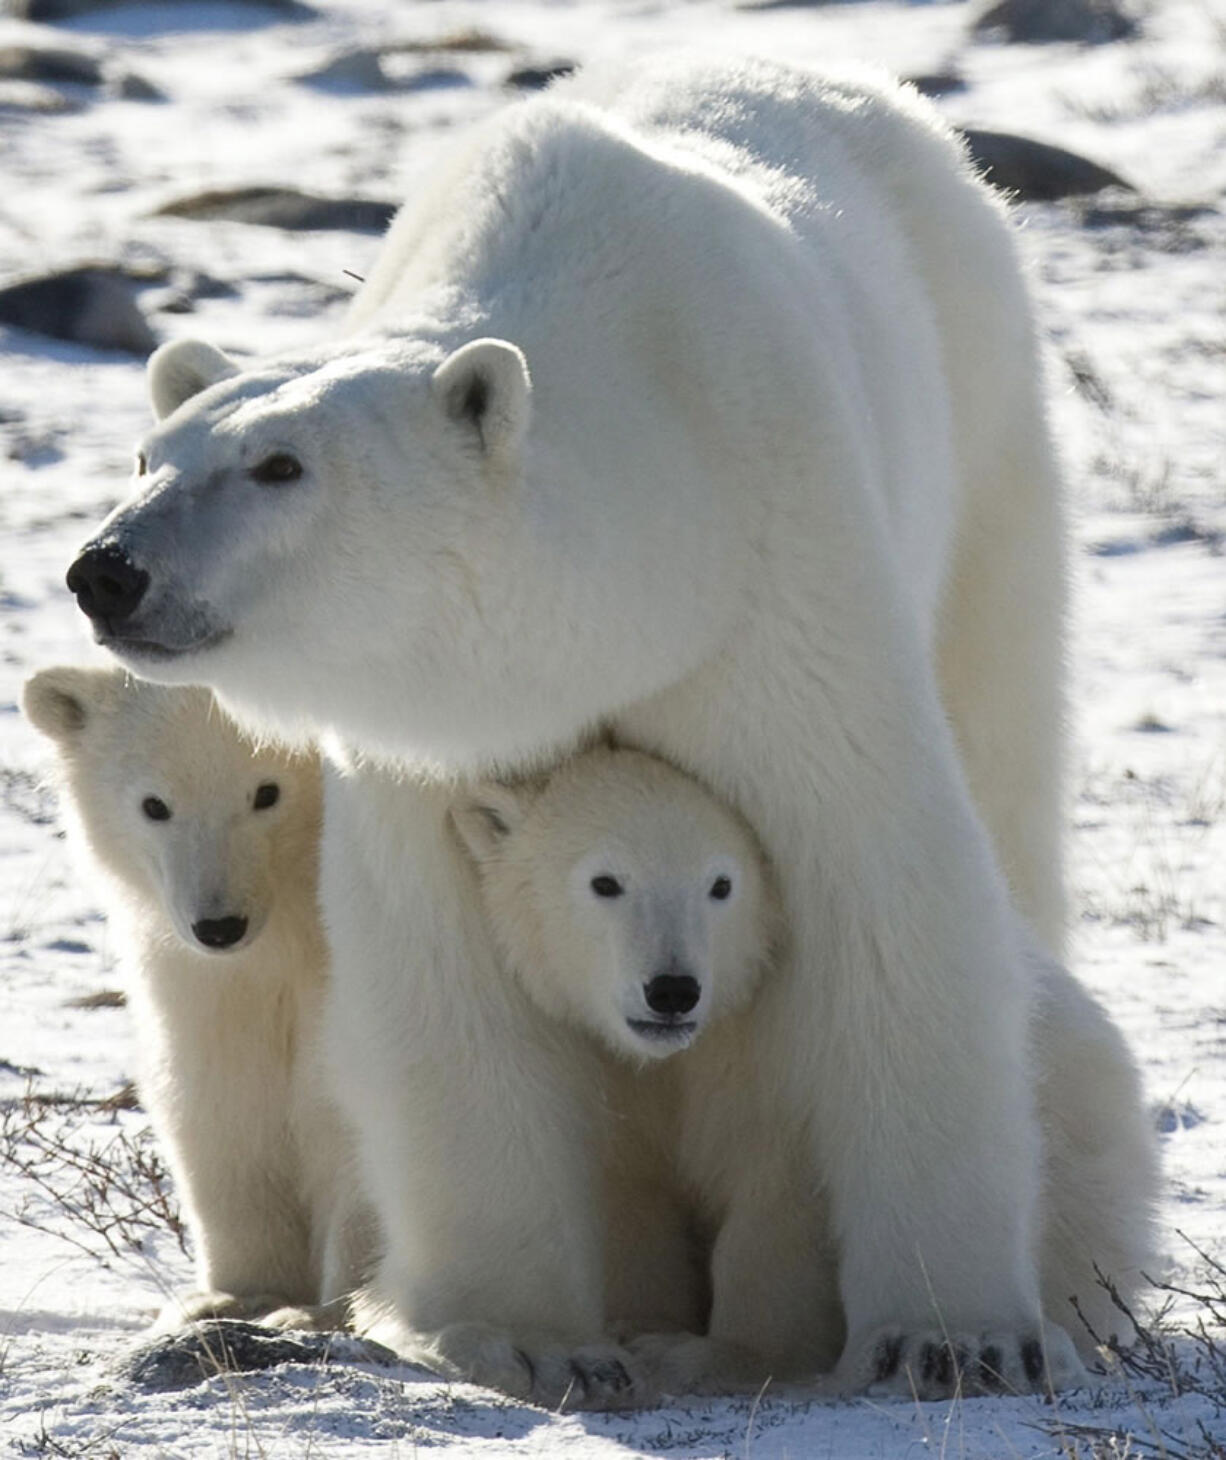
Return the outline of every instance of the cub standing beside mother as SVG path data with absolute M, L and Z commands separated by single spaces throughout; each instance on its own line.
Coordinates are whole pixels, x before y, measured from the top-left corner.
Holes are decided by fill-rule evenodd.
M 329 1043 L 386 1245 L 375 1280 L 395 1340 L 477 1380 L 520 1372 L 519 1392 L 603 1331 L 600 1183 L 573 1109 L 573 1064 L 514 1004 L 448 813 L 458 782 L 559 761 L 599 727 L 694 774 L 754 827 L 778 876 L 788 937 L 785 955 L 756 998 L 752 1086 L 805 1164 L 801 1181 L 827 1215 L 837 1256 L 842 1344 L 832 1383 L 951 1394 L 994 1368 L 1033 1388 L 1077 1382 L 1083 1372 L 1061 1314 L 1043 1313 L 1038 1259 L 1045 1130 L 1034 1100 L 1034 969 L 1010 897 L 1051 950 L 1060 944 L 1061 521 L 1028 304 L 1005 215 L 932 110 L 910 91 L 867 77 L 667 59 L 575 78 L 468 133 L 398 217 L 339 338 L 244 369 L 198 341 L 165 346 L 150 366 L 157 425 L 140 448 L 135 496 L 104 523 L 68 576 L 99 640 L 136 674 L 169 683 L 207 683 L 247 724 L 330 747 L 321 893 L 335 960 Z M 712 1344 L 749 1342 L 807 1274 L 769 1228 L 777 1197 L 750 1162 L 731 1168 L 713 1275 Z M 1144 1234 L 1154 1184 L 1143 1161 L 1128 1216 Z M 626 1403 L 624 1382 L 595 1376 L 585 1403 Z

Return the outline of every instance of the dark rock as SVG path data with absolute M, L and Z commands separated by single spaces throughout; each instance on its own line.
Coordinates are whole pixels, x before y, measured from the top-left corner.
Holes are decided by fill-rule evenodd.
M 144 78 L 134 73 L 122 72 L 107 80 L 109 88 L 119 99 L 147 102 L 158 102 L 166 99 L 165 93 Z
M 192 1387 L 219 1374 L 260 1370 L 286 1364 L 364 1363 L 391 1366 L 400 1363 L 395 1354 L 381 1345 L 343 1333 L 289 1333 L 238 1320 L 210 1320 L 193 1325 L 190 1329 L 143 1344 L 124 1358 L 121 1370 L 130 1381 L 146 1389 L 163 1391 Z
M 1058 147 L 1011 134 L 977 129 L 966 129 L 962 132 L 974 161 L 988 182 L 1027 201 L 1050 201 L 1072 196 L 1091 194 L 1115 187 L 1135 194 L 1135 189 L 1115 173 L 1079 155 Z
M 1218 210 L 1210 203 L 1163 204 L 1140 198 L 1131 189 L 1124 193 L 1117 193 L 1081 205 L 1077 213 L 1082 226 L 1092 228 L 1127 226 L 1146 233 L 1160 233 L 1172 228 L 1215 216 Z
M 1133 35 L 1137 29 L 1137 21 L 1112 0 L 993 0 L 971 23 L 971 30 L 980 36 L 996 31 L 1010 41 L 1024 43 L 1076 42 L 1095 44 L 1112 41 Z
M 42 23 L 70 20 L 105 9 L 112 9 L 122 5 L 134 10 L 142 8 L 165 9 L 179 3 L 200 13 L 207 8 L 199 0 L 0 0 L 0 6 L 7 5 L 7 14 L 15 18 Z M 286 18 L 303 19 L 314 16 L 315 10 L 303 0 L 229 0 L 233 4 L 244 4 L 254 8 L 262 8 Z
M 0 323 L 63 340 L 145 356 L 158 344 L 136 301 L 137 282 L 121 270 L 102 266 L 86 266 L 21 281 L 0 290 Z
M 966 91 L 967 84 L 963 76 L 952 68 L 947 70 L 910 76 L 905 79 L 925 96 L 937 98 Z
M 240 290 L 231 282 L 200 271 L 192 270 L 183 272 L 175 277 L 176 285 L 193 300 L 226 298 L 230 299 L 238 297 Z
M 127 1002 L 126 995 L 122 990 L 102 989 L 93 993 L 80 996 L 65 1001 L 64 1007 L 81 1010 L 90 1010 L 102 1008 L 118 1008 L 125 1007 Z
M 285 188 L 253 186 L 233 189 L 218 189 L 192 195 L 167 204 L 155 211 L 157 216 L 172 216 L 205 221 L 231 221 L 304 231 L 341 230 L 376 232 L 386 228 L 399 205 L 368 199 L 325 198 Z
M 46 83 L 72 83 L 97 86 L 103 80 L 103 69 L 101 57 L 87 50 L 54 45 L 11 43 L 0 46 L 0 77 Z
M 0 1074 L 5 1074 L 17 1076 L 26 1079 L 41 1078 L 45 1073 L 37 1067 L 19 1065 L 0 1057 Z
M 389 79 L 382 66 L 380 50 L 370 48 L 358 48 L 337 55 L 321 66 L 296 77 L 299 82 L 327 91 L 381 91 L 389 89 Z
M 419 53 L 399 46 L 387 49 L 357 48 L 341 53 L 322 66 L 295 79 L 321 90 L 336 92 L 407 92 L 461 88 L 473 85 L 471 78 L 459 68 L 439 66 L 423 68 Z
M 560 60 L 549 63 L 536 65 L 527 65 L 511 70 L 506 79 L 506 85 L 523 90 L 538 90 L 544 88 L 557 79 L 573 74 L 577 67 L 577 63 L 565 60 Z

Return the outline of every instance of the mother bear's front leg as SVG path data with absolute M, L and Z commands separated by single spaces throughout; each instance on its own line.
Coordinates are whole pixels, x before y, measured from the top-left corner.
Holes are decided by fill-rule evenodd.
M 952 1393 L 961 1386 L 1039 1389 L 1075 1383 L 1083 1373 L 1068 1335 L 1041 1317 L 1036 1252 L 1040 1146 L 1028 1052 L 1032 984 L 1001 874 L 967 790 L 925 653 L 902 610 L 890 612 L 890 574 L 880 570 L 875 603 L 844 589 L 834 560 L 797 574 L 807 593 L 779 603 L 717 664 L 617 721 L 625 740 L 673 760 L 735 803 L 759 832 L 779 875 L 791 945 L 752 1018 L 772 1018 L 773 1054 L 757 1061 L 760 1099 L 777 1104 L 779 1128 L 808 1131 L 814 1189 L 827 1199 L 848 1336 L 834 1381 L 840 1390 L 880 1385 L 898 1392 Z M 853 572 L 872 570 L 872 547 L 864 538 L 844 560 Z M 721 1282 L 736 1284 L 737 1256 L 725 1250 Z M 757 1280 L 755 1246 L 744 1244 L 741 1266 Z M 786 1310 L 791 1286 L 783 1272 L 777 1302 Z
M 361 1173 L 381 1224 L 384 1253 L 359 1307 L 359 1321 L 381 1341 L 447 1375 L 489 1385 L 549 1407 L 610 1409 L 639 1406 L 653 1397 L 630 1353 L 602 1340 L 604 1282 L 599 1144 L 590 1130 L 589 1100 L 599 1088 L 575 1042 L 550 1031 L 495 963 L 468 865 L 458 853 L 446 821 L 448 790 L 364 769 L 328 776 L 321 888 L 335 969 L 323 1036 L 338 1095 L 358 1136 Z

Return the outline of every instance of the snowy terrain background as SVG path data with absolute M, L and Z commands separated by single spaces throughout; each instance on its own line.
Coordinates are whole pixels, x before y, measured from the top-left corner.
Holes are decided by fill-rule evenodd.
M 1111 169 L 1138 191 L 1019 206 L 1019 223 L 1050 351 L 1050 403 L 1068 466 L 1076 599 L 1070 637 L 1075 743 L 1069 778 L 1074 967 L 1118 1017 L 1138 1051 L 1164 1146 L 1170 1283 L 1203 1294 L 1226 1255 L 1226 559 L 1226 0 L 1170 0 L 1133 11 L 1135 33 L 1099 44 L 1018 42 L 972 32 L 970 3 L 735 6 L 730 0 L 420 3 L 374 0 L 117 4 L 0 0 L 0 316 L 35 325 L 57 313 L 82 332 L 81 292 L 53 305 L 3 287 L 85 264 L 111 269 L 107 309 L 122 349 L 103 349 L 0 324 L 0 1442 L 27 1456 L 415 1454 L 426 1449 L 484 1456 L 873 1457 L 1226 1456 L 1226 1386 L 1195 1326 L 1215 1316 L 1207 1303 L 1176 1294 L 1174 1360 L 1150 1375 L 1120 1370 L 1099 1389 L 1040 1399 L 820 1403 L 801 1393 L 682 1405 L 636 1416 L 555 1416 L 403 1367 L 296 1363 L 162 1391 L 132 1378 L 128 1356 L 164 1294 L 190 1276 L 142 1113 L 119 1094 L 131 1070 L 130 1037 L 101 901 L 62 842 L 53 794 L 40 783 L 44 749 L 16 711 L 21 679 L 44 664 L 94 655 L 62 580 L 75 547 L 125 490 L 133 443 L 148 419 L 141 360 L 151 340 L 198 333 L 241 356 L 289 346 L 328 330 L 378 247 L 375 231 L 311 231 L 158 212 L 167 204 L 219 189 L 284 185 L 332 199 L 400 200 L 449 130 L 512 99 L 517 71 L 695 42 L 805 61 L 867 56 L 909 76 L 945 76 L 939 104 L 953 122 L 1059 143 Z

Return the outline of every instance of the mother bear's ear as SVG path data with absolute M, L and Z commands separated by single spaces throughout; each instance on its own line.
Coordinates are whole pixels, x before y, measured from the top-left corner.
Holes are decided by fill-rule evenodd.
M 514 457 L 528 428 L 531 411 L 531 380 L 525 356 L 515 345 L 500 339 L 482 338 L 460 347 L 438 366 L 432 381 L 433 396 L 451 419 L 466 424 L 477 433 L 487 457 L 504 464 Z
M 148 386 L 156 418 L 161 421 L 188 400 L 209 386 L 238 372 L 238 366 L 224 353 L 203 341 L 185 339 L 170 342 L 157 349 L 150 357 L 147 367 Z

